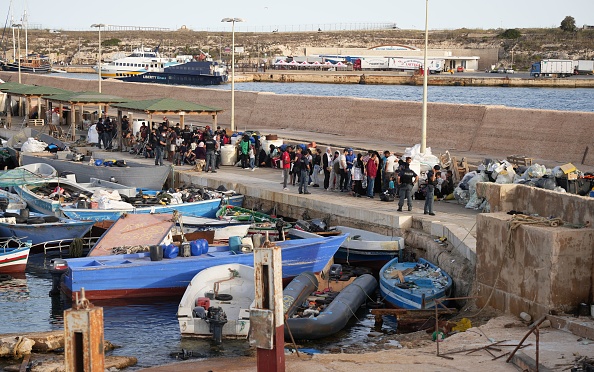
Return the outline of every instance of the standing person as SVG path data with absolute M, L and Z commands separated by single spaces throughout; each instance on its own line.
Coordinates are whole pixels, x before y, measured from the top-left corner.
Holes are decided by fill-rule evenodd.
M 385 159 L 383 172 L 382 193 L 389 189 L 389 184 L 390 180 L 394 174 L 395 169 L 397 168 L 397 164 L 398 160 L 396 156 L 388 151 L 384 152 Z
M 250 149 L 248 154 L 249 158 L 249 165 L 251 169 L 251 171 L 254 171 L 256 167 L 255 162 L 255 146 L 251 144 Z
M 347 188 L 347 164 L 346 155 L 348 154 L 348 150 L 346 147 L 343 151 L 342 155 L 340 155 L 339 162 L 339 176 L 340 174 L 339 188 L 341 192 L 345 192 L 347 191 L 346 186 Z
M 435 176 L 435 171 L 436 170 L 432 169 L 427 172 L 427 181 L 426 196 L 424 206 L 424 214 L 427 214 L 433 216 L 436 214 L 433 212 L 434 196 L 435 186 L 437 185 L 436 174 Z
M 346 189 L 349 191 L 353 190 L 352 189 L 352 176 L 354 163 L 356 159 L 352 148 L 348 148 L 348 150 L 346 156 L 346 165 L 347 163 L 346 172 L 346 178 L 347 176 L 346 183 Z
M 287 185 L 288 182 L 291 165 L 291 160 L 290 156 L 289 151 L 291 148 L 291 146 L 287 146 L 281 155 L 281 164 L 283 175 L 283 190 L 287 191 L 288 190 Z
M 326 147 L 326 151 L 322 157 L 322 167 L 324 171 L 324 189 L 327 191 L 329 187 L 330 183 L 330 176 L 332 169 L 332 152 L 330 147 Z
M 406 157 L 406 161 L 403 165 L 403 170 L 399 174 L 397 180 L 399 187 L 399 200 L 398 207 L 397 211 L 402 211 L 402 206 L 403 208 L 405 198 L 406 198 L 408 207 L 408 211 L 412 211 L 412 190 L 413 186 L 416 181 L 417 175 L 410 167 L 410 162 L 413 160 L 409 157 Z
M 217 147 L 217 143 L 216 142 L 211 135 L 208 135 L 205 142 L 206 154 L 206 172 L 212 171 L 212 173 L 216 173 L 216 156 L 215 152 Z
M 299 194 L 311 194 L 307 189 L 309 176 L 310 167 L 310 163 L 309 150 L 305 149 L 305 153 L 301 153 L 301 157 L 297 158 L 296 156 L 296 165 L 299 161 L 299 169 L 300 173 L 299 184 L 299 189 L 298 187 Z M 300 147 L 298 151 L 299 154 Z
M 240 147 L 241 165 L 243 169 L 248 169 L 249 154 L 250 142 L 249 137 L 247 134 L 242 137 L 242 141 L 240 143 Z
M 87 142 L 88 142 L 93 146 L 100 146 L 99 134 L 98 133 L 97 128 L 97 124 L 95 123 L 89 127 L 87 135 Z
M 253 133 L 252 136 L 254 140 L 254 148 L 255 160 L 255 164 L 259 164 L 259 156 L 261 147 L 261 143 L 260 138 L 256 133 Z
M 332 166 L 330 177 L 330 183 L 329 190 L 335 191 L 338 189 L 339 183 L 338 177 L 339 177 L 340 170 L 339 159 L 340 155 L 338 151 L 335 151 L 332 162 Z
M 103 138 L 104 126 L 102 117 L 101 119 L 100 117 L 96 125 L 96 130 L 98 134 L 98 148 L 100 149 L 102 148 Z
M 163 162 L 164 152 L 166 148 L 167 140 L 166 135 L 167 137 L 167 132 L 165 129 L 161 129 L 161 134 L 157 136 L 157 142 L 155 148 L 155 165 L 163 166 Z
M 312 187 L 319 187 L 319 179 L 320 171 L 322 168 L 321 164 L 322 160 L 322 156 L 321 149 L 316 147 L 313 151 L 312 157 L 313 171 L 313 183 Z
M 354 183 L 354 197 L 361 197 L 365 192 L 362 185 L 363 177 L 366 177 L 364 168 L 364 164 L 362 159 L 362 155 L 360 152 L 354 162 L 353 169 L 353 176 L 352 176 Z
M 371 156 L 367 162 L 366 168 L 367 176 L 367 196 L 372 199 L 374 198 L 374 190 L 375 180 L 378 172 L 379 160 L 376 152 L 371 152 Z
M 104 148 L 107 150 L 112 149 L 112 130 L 113 130 L 111 121 L 108 116 L 104 121 L 103 124 L 103 138 Z
M 196 171 L 200 172 L 204 169 L 206 168 L 206 151 L 204 142 L 200 142 L 197 146 L 194 152 L 195 152 L 196 156 Z

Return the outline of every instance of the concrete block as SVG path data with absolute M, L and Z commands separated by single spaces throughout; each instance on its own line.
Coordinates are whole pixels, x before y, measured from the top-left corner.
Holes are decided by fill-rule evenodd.
M 432 221 L 431 226 L 431 234 L 432 236 L 441 237 L 445 235 L 444 232 L 444 227 L 442 222 L 440 221 Z

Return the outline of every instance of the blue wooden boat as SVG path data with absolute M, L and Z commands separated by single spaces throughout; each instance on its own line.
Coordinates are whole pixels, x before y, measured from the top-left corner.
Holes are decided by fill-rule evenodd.
M 253 266 L 254 254 L 234 251 L 228 246 L 211 246 L 205 254 L 152 261 L 149 253 L 101 256 L 67 259 L 68 267 L 63 277 L 62 290 L 70 296 L 84 288 L 86 297 L 93 300 L 169 297 L 181 298 L 192 278 L 199 272 L 212 266 L 235 263 Z M 327 238 L 298 239 L 276 243 L 282 250 L 283 278 L 292 278 L 306 271 L 320 272 L 328 263 L 347 236 L 338 236 Z
M 72 219 L 100 221 L 107 220 L 116 220 L 124 213 L 130 214 L 167 213 L 179 212 L 183 217 L 205 217 L 214 218 L 221 205 L 226 204 L 234 206 L 241 206 L 243 202 L 243 195 L 235 195 L 221 199 L 213 199 L 190 202 L 179 204 L 161 205 L 157 205 L 142 207 L 134 207 L 119 209 L 102 209 L 78 208 L 77 205 L 69 205 L 59 208 L 63 215 Z
M 51 241 L 71 240 L 77 238 L 83 237 L 92 227 L 95 221 L 84 221 L 72 220 L 34 213 L 30 213 L 28 218 L 21 218 L 12 216 L 5 213 L 3 218 L 0 219 L 0 237 L 6 238 L 9 237 L 15 237 L 24 240 L 30 240 L 33 245 Z
M 61 216 L 60 208 L 66 203 L 74 203 L 80 194 L 92 195 L 93 191 L 82 186 L 76 182 L 66 178 L 59 178 L 57 177 L 38 181 L 31 183 L 21 184 L 13 186 L 14 191 L 26 201 L 29 209 L 35 212 L 47 215 L 52 215 Z M 42 189 L 50 192 L 59 189 L 63 190 L 64 197 L 54 197 L 50 198 L 45 191 L 41 192 Z
M 452 287 L 452 280 L 450 276 L 435 265 L 425 259 L 421 259 L 417 262 L 400 262 L 395 258 L 387 263 L 380 271 L 380 292 L 382 297 L 387 305 L 392 307 L 408 309 L 428 309 L 435 308 L 435 300 L 448 298 Z M 404 281 L 400 280 L 404 277 Z

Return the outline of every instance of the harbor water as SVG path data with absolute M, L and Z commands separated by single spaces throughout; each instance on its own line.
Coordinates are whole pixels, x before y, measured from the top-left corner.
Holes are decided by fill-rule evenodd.
M 184 350 L 190 358 L 229 357 L 252 355 L 254 351 L 249 346 L 247 340 L 225 340 L 222 345 L 216 345 L 209 340 L 181 339 L 176 314 L 179 301 L 167 300 L 152 301 L 148 300 L 141 303 L 133 302 L 102 302 L 95 305 L 103 307 L 104 315 L 104 339 L 120 347 L 106 353 L 109 355 L 133 356 L 138 359 L 138 364 L 126 370 L 135 370 L 174 362 L 179 360 Z M 63 330 L 63 310 L 71 306 L 70 302 L 62 296 L 49 297 L 52 283 L 51 276 L 42 270 L 45 264 L 42 255 L 35 255 L 29 258 L 35 265 L 28 269 L 25 278 L 0 282 L 0 311 L 4 316 L 4 321 L 0 323 L 0 334 Z M 359 346 L 367 340 L 367 335 L 373 330 L 374 320 L 368 309 L 362 308 L 356 314 L 345 329 L 333 337 L 314 342 L 299 342 L 299 346 L 325 352 L 352 348 L 357 350 L 375 346 L 368 343 L 366 347 Z M 396 332 L 396 325 L 389 320 L 383 324 L 386 332 Z M 0 360 L 0 369 L 15 362 L 7 360 Z
M 551 110 L 594 112 L 594 89 L 582 88 L 525 88 L 491 87 L 439 86 L 428 86 L 428 102 L 487 105 L 501 105 L 509 107 Z M 235 84 L 235 91 L 270 92 L 278 94 L 285 94 L 350 97 L 376 99 L 422 102 L 423 86 L 393 85 L 326 84 L 316 83 L 281 83 L 239 82 Z M 56 76 L 85 79 L 97 79 L 97 75 L 91 74 L 62 74 Z M 231 90 L 230 84 L 215 86 L 208 86 L 209 89 Z

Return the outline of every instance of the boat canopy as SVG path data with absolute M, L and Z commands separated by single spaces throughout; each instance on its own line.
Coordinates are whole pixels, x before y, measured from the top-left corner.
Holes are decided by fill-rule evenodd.
M 29 184 L 42 183 L 47 181 L 47 178 L 37 174 L 33 173 L 27 169 L 19 168 L 14 169 L 6 171 L 0 174 L 0 187 L 9 187 L 22 185 Z

